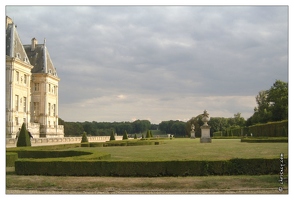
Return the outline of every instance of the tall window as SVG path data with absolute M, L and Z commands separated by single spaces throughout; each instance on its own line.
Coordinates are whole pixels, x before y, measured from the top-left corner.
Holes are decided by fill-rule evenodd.
M 15 110 L 18 111 L 19 105 L 19 96 L 17 95 L 15 95 Z
M 53 116 L 57 115 L 56 114 L 56 104 L 53 104 Z
M 51 93 L 51 84 L 49 84 L 49 91 L 47 92 Z
M 24 84 L 27 84 L 27 75 L 24 75 Z
M 39 110 L 39 102 L 35 102 L 33 103 L 34 109 L 33 111 L 34 115 L 34 122 L 38 122 Z
M 48 114 L 50 117 L 51 113 L 51 111 L 50 113 L 51 109 L 51 105 L 52 104 L 48 103 Z
M 19 125 L 18 121 L 18 117 L 15 117 L 15 124 L 18 125 Z
M 35 87 L 35 91 L 39 91 L 39 83 L 35 83 L 34 85 Z
M 23 97 L 23 112 L 26 112 L 27 111 L 27 107 L 26 105 L 27 101 L 26 103 L 27 99 L 26 97 Z
M 19 73 L 20 72 L 16 71 L 16 81 L 19 82 Z

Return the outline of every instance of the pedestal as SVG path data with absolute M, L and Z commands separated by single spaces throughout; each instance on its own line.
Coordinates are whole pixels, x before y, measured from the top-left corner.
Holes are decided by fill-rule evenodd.
M 211 143 L 210 130 L 210 126 L 206 125 L 208 126 L 201 126 L 201 134 L 200 143 Z
M 190 139 L 195 139 L 196 138 L 195 135 L 195 131 L 191 131 L 191 135 Z

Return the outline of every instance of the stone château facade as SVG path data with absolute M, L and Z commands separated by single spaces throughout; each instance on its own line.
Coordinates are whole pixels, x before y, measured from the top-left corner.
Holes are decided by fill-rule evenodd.
M 58 124 L 58 84 L 60 80 L 57 75 L 56 69 L 53 64 L 46 46 L 46 41 L 42 44 L 38 44 L 37 40 L 33 38 L 30 45 L 23 45 L 18 34 L 16 26 L 12 20 L 6 16 L 6 138 L 15 138 L 17 132 L 24 122 L 27 127 L 35 138 L 64 137 L 64 130 L 63 126 Z

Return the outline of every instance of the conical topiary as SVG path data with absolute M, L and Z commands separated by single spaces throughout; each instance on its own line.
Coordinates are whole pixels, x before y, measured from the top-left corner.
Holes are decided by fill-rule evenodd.
M 87 133 L 85 132 L 83 132 L 81 143 L 83 143 L 88 142 Z
M 112 131 L 112 133 L 110 137 L 110 141 L 113 140 L 115 140 L 114 131 Z
M 18 137 L 17 143 L 17 147 L 22 147 L 31 146 L 30 136 L 29 135 L 27 131 L 25 123 L 23 123 Z
M 150 132 L 150 136 L 152 139 L 153 135 L 151 129 Z
M 123 135 L 123 140 L 127 140 L 128 139 L 128 135 L 126 130 Z
M 135 132 L 134 139 L 137 139 L 137 136 Z
M 146 133 L 146 138 L 150 138 L 151 137 L 150 132 L 148 129 Z

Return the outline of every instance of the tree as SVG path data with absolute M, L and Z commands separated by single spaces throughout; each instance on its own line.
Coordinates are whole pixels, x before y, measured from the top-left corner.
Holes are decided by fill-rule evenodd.
M 288 83 L 278 80 L 276 80 L 276 81 L 267 92 L 267 99 L 269 106 L 269 110 L 271 111 L 272 115 L 272 120 L 274 121 L 278 121 L 286 119 L 288 119 Z
M 256 98 L 257 107 L 254 108 L 254 114 L 248 119 L 246 124 L 247 126 L 259 123 L 265 123 L 271 121 L 278 121 L 286 119 L 288 119 L 288 83 L 278 80 L 276 80 L 269 90 L 264 90 L 259 92 Z
M 29 135 L 27 131 L 25 123 L 23 123 L 18 137 L 17 143 L 17 147 L 24 147 L 31 146 L 30 136 Z
M 147 130 L 146 135 L 145 139 L 146 138 L 150 138 L 151 137 L 150 132 L 150 130 Z
M 83 132 L 81 143 L 83 143 L 88 142 L 87 133 L 85 132 Z
M 110 137 L 110 141 L 115 140 L 114 130 L 113 132 L 112 130 L 112 133 Z
M 134 139 L 137 139 L 137 134 L 135 132 Z
M 128 134 L 126 130 L 123 135 L 123 140 L 127 140 L 128 138 Z

